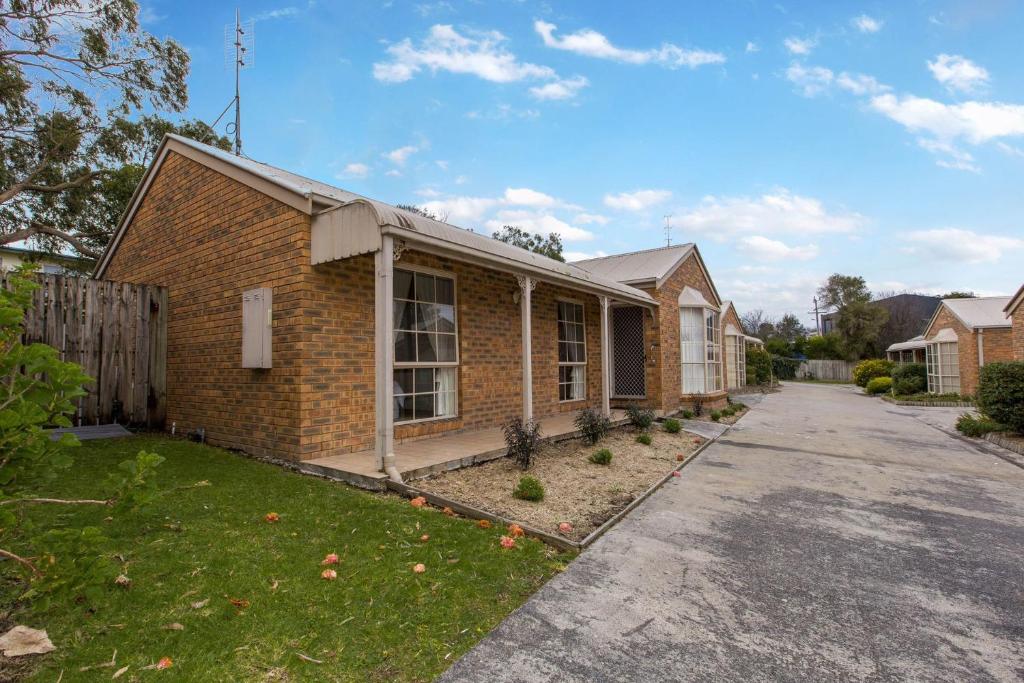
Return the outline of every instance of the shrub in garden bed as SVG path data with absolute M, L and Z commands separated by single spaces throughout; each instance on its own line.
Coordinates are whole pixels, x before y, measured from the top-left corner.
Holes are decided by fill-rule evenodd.
M 650 434 L 645 432 L 646 433 L 642 433 L 636 437 L 636 441 L 641 444 L 649 446 L 652 442 L 652 438 Z
M 872 395 L 876 395 L 886 393 L 890 391 L 894 382 L 891 377 L 875 377 L 868 382 L 865 388 L 865 393 Z
M 927 371 L 924 363 L 909 363 L 895 367 L 892 373 L 893 393 L 898 396 L 913 395 L 927 390 Z
M 790 380 L 795 379 L 797 370 L 801 362 L 796 359 L 775 355 L 771 357 L 772 369 L 776 378 L 780 380 Z
M 721 411 L 713 410 L 710 414 L 711 420 L 717 422 L 721 419 L 722 415 Z
M 524 471 L 528 469 L 532 463 L 541 437 L 539 424 L 531 421 L 524 424 L 521 418 L 516 418 L 501 427 L 507 447 L 507 453 Z
M 977 417 L 967 413 L 963 413 L 958 419 L 956 425 L 957 430 L 967 436 L 979 438 L 990 432 L 1003 431 L 1006 427 L 989 418 L 983 416 Z
M 855 366 L 853 372 L 854 383 L 858 386 L 865 388 L 870 380 L 879 377 L 891 377 L 895 367 L 894 363 L 890 361 L 882 359 L 870 359 L 862 361 Z
M 695 417 L 695 413 L 691 410 L 686 410 L 682 411 L 682 417 L 685 419 L 692 419 Z
M 627 417 L 631 425 L 641 430 L 646 430 L 650 428 L 654 421 L 654 412 L 648 409 L 644 409 L 634 404 L 630 404 L 626 409 Z
M 1024 362 L 998 362 L 990 363 L 981 368 L 977 398 L 977 406 L 982 413 L 993 420 L 1019 433 L 1024 433 Z
M 663 428 L 667 433 L 674 434 L 681 432 L 681 425 L 679 421 L 670 417 L 663 422 Z
M 608 465 L 612 462 L 613 455 L 610 450 L 605 448 L 597 451 L 590 455 L 588 459 L 592 463 L 600 465 Z
M 545 493 L 544 488 L 540 481 L 534 477 L 530 476 L 524 476 L 520 478 L 517 486 L 513 491 L 513 497 L 523 500 L 538 502 L 543 500 Z
M 584 440 L 590 444 L 595 444 L 602 438 L 606 436 L 611 426 L 610 420 L 592 409 L 587 408 L 580 411 L 575 420 L 575 426 L 581 433 Z

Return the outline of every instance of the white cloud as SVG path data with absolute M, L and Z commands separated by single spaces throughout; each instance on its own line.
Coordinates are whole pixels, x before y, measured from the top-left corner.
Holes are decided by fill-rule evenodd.
M 441 170 L 448 170 L 449 166 L 449 162 L 446 160 L 436 160 L 435 163 Z
M 472 110 L 466 113 L 467 118 L 475 120 L 487 120 L 506 121 L 512 119 L 532 120 L 540 117 L 540 112 L 535 109 L 517 109 L 506 103 L 498 104 L 494 109 L 484 111 L 478 110 Z
M 684 49 L 670 43 L 663 43 L 660 47 L 645 50 L 625 49 L 613 45 L 605 35 L 591 29 L 582 29 L 574 33 L 564 34 L 560 37 L 553 35 L 558 26 L 538 19 L 534 24 L 535 31 L 541 36 L 546 46 L 585 56 L 639 65 L 654 63 L 674 69 L 684 67 L 694 69 L 703 65 L 725 63 L 726 57 L 720 53 L 696 49 Z
M 410 145 L 406 145 L 383 154 L 382 156 L 398 166 L 404 166 L 410 156 L 420 150 L 417 146 Z
M 958 91 L 968 93 L 974 92 L 988 85 L 990 77 L 986 69 L 959 55 L 939 54 L 935 60 L 927 62 L 927 66 L 936 80 L 948 90 L 952 92 Z
M 632 192 L 625 192 L 617 194 L 608 194 L 604 196 L 603 201 L 606 206 L 615 209 L 633 211 L 641 211 L 650 207 L 668 200 L 671 196 L 671 192 L 666 190 L 645 189 Z
M 390 169 L 392 170 L 387 171 L 385 175 L 391 177 L 400 177 L 403 175 L 402 174 L 399 170 L 395 169 Z
M 924 149 L 940 157 L 935 161 L 938 166 L 949 169 L 980 173 L 980 168 L 975 165 L 973 155 L 957 148 L 953 144 L 944 141 L 925 138 L 919 138 L 917 142 Z
M 927 133 L 939 140 L 949 141 L 962 138 L 972 143 L 977 144 L 1003 137 L 1024 135 L 1024 106 L 992 102 L 971 101 L 950 105 L 930 99 L 907 95 L 881 94 L 870 99 L 870 107 L 901 124 L 911 131 Z
M 301 11 L 296 7 L 290 6 L 263 11 L 253 16 L 253 21 L 259 21 L 272 20 L 291 17 L 298 15 Z
M 602 257 L 607 256 L 607 253 L 601 250 L 597 250 L 599 251 L 591 252 L 569 251 L 563 252 L 563 256 L 565 257 L 566 261 L 571 263 L 573 262 Z
M 559 203 L 555 198 L 542 192 L 527 188 L 506 188 L 504 195 L 504 200 L 510 204 L 517 205 L 543 207 L 552 207 Z
M 588 79 L 582 76 L 577 76 L 550 82 L 543 85 L 531 87 L 529 91 L 531 95 L 540 100 L 565 100 L 574 98 L 582 88 L 586 87 L 589 83 Z
M 469 181 L 469 177 L 465 175 L 460 175 L 455 178 L 455 182 L 457 185 L 461 185 L 466 183 Z
M 813 66 L 809 67 L 794 61 L 787 69 L 785 73 L 787 79 L 798 87 L 802 95 L 806 97 L 813 97 L 828 90 L 834 79 L 834 73 L 829 68 Z
M 549 80 L 557 78 L 557 74 L 550 67 L 519 61 L 517 57 L 505 48 L 506 37 L 498 31 L 476 32 L 461 34 L 450 25 L 437 24 L 431 27 L 427 36 L 417 45 L 407 38 L 386 48 L 391 61 L 374 63 L 373 74 L 377 80 L 394 83 L 408 81 L 425 68 L 434 74 L 440 71 L 473 75 L 485 80 L 498 83 L 506 83 L 529 79 Z
M 368 165 L 361 163 L 348 163 L 343 170 L 343 176 L 351 178 L 364 178 L 369 174 L 370 170 Z
M 574 217 L 574 222 L 582 225 L 595 224 L 604 225 L 610 222 L 609 218 L 600 214 L 584 213 L 580 213 Z
M 760 51 L 760 48 L 758 44 L 750 41 L 747 41 L 745 48 L 745 52 L 750 53 L 755 53 Z
M 1015 157 L 1024 158 L 1024 149 L 1013 146 L 1003 142 L 997 142 L 996 145 L 1000 150 L 1009 155 Z
M 752 258 L 762 261 L 796 260 L 801 261 L 811 260 L 817 256 L 819 252 L 818 246 L 811 244 L 800 246 L 790 246 L 780 241 L 770 239 L 759 235 L 741 238 L 738 248 L 743 253 Z
M 836 85 L 845 90 L 857 95 L 877 94 L 891 90 L 889 86 L 882 84 L 873 77 L 863 74 L 853 74 L 846 72 L 841 72 L 836 79 Z
M 783 42 L 785 47 L 791 54 L 805 56 L 810 54 L 813 49 L 817 46 L 817 38 L 806 38 L 788 37 Z
M 500 231 L 504 225 L 514 225 L 529 232 L 545 235 L 556 233 L 566 242 L 591 241 L 594 237 L 593 233 L 586 230 L 572 225 L 548 213 L 523 210 L 501 210 L 491 219 L 485 222 L 486 228 L 490 231 Z
M 472 222 L 479 221 L 492 209 L 499 204 L 500 200 L 493 198 L 480 197 L 458 196 L 426 202 L 422 207 L 438 215 L 446 215 L 449 221 L 456 224 L 460 222 Z
M 943 261 L 974 264 L 998 262 L 1007 252 L 1024 249 L 1024 239 L 1004 236 L 979 234 L 973 231 L 954 228 L 943 228 L 908 232 L 902 236 L 909 244 L 903 251 L 926 258 Z
M 429 199 L 432 199 L 441 196 L 441 193 L 436 189 L 432 187 L 425 187 L 415 190 L 416 195 Z
M 794 234 L 853 233 L 867 222 L 863 216 L 854 212 L 828 210 L 820 200 L 794 194 L 783 187 L 758 197 L 725 197 L 707 196 L 697 205 L 676 216 L 674 220 L 678 227 L 708 236 L 719 241 L 724 241 L 731 236 L 746 233 L 769 234 L 789 233 Z
M 158 23 L 166 19 L 166 15 L 160 14 L 153 8 L 147 5 L 140 8 L 139 15 L 139 22 L 146 25 Z
M 884 23 L 883 21 L 862 14 L 852 19 L 851 22 L 861 33 L 875 33 L 881 30 Z

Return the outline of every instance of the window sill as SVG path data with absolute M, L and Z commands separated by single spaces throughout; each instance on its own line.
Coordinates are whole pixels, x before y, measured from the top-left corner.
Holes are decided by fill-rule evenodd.
M 407 425 L 416 425 L 430 423 L 435 423 L 445 421 L 459 420 L 459 415 L 455 414 L 456 415 L 443 416 L 410 420 L 397 421 L 397 420 L 393 421 L 393 425 L 396 427 Z

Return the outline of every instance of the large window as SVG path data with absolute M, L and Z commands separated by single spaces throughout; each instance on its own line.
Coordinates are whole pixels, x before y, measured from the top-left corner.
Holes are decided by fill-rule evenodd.
M 730 335 L 725 336 L 726 342 L 727 372 L 727 385 L 729 389 L 743 388 L 746 384 L 746 365 L 745 350 L 746 346 L 744 338 L 739 335 Z
M 457 389 L 458 341 L 455 307 L 455 284 L 453 279 L 435 274 L 395 269 L 394 274 L 394 343 L 395 365 L 394 378 L 395 422 L 403 422 L 452 417 L 457 413 Z
M 559 401 L 572 401 L 586 399 L 586 347 L 583 306 L 577 303 L 558 301 L 557 307 L 558 348 L 559 360 Z
M 958 342 L 938 342 L 929 344 L 926 348 L 926 362 L 928 377 L 928 390 L 932 393 L 960 393 Z
M 708 308 L 685 306 L 680 308 L 680 334 L 682 377 L 682 394 L 700 394 L 713 392 L 722 389 L 722 355 L 718 312 Z

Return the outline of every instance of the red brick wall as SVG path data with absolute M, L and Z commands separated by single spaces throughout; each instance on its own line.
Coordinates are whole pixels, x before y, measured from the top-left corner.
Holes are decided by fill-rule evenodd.
M 967 329 L 950 311 L 945 305 L 941 305 L 938 314 L 926 333 L 926 339 L 931 340 L 944 328 L 952 328 L 958 334 L 958 353 L 960 372 L 961 395 L 974 395 L 978 389 L 979 372 L 978 333 Z M 982 332 L 983 357 L 985 363 L 1013 360 L 1013 331 L 1009 328 L 989 328 Z
M 1017 307 L 1012 313 L 1012 344 L 1014 359 L 1020 361 L 1024 361 L 1024 304 Z
M 304 283 L 309 270 L 309 216 L 173 152 L 161 167 L 104 275 L 110 280 L 167 285 L 169 294 L 167 361 L 167 425 L 182 430 L 204 427 L 210 443 L 240 448 L 255 454 L 299 457 L 301 401 Z M 273 287 L 273 369 L 258 370 L 241 368 L 241 319 L 242 291 L 258 287 Z

